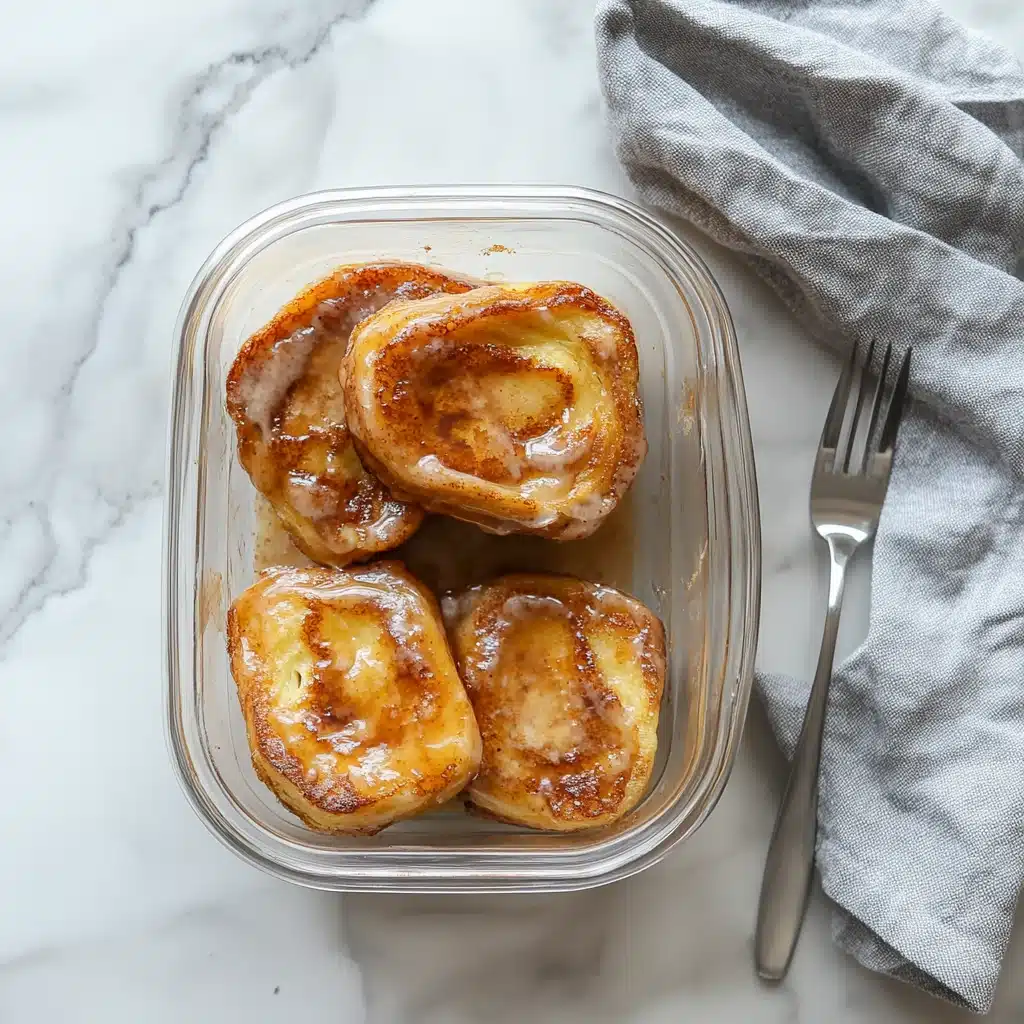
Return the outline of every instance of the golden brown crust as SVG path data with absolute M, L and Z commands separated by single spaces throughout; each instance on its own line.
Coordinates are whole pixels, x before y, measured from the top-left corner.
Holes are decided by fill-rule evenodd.
M 433 511 L 474 522 L 493 533 L 526 532 L 561 540 L 585 537 L 597 528 L 632 482 L 646 450 L 635 339 L 626 316 L 588 288 L 569 282 L 485 286 L 463 295 L 439 295 L 416 302 L 395 302 L 357 326 L 342 368 L 346 409 L 353 438 L 363 459 L 393 490 Z
M 265 571 L 233 604 L 228 614 L 228 648 L 256 773 L 280 799 L 311 828 L 330 833 L 369 834 L 453 797 L 478 770 L 481 743 L 470 705 L 452 658 L 435 598 L 397 561 L 343 569 L 281 567 Z
M 227 378 L 227 408 L 237 427 L 239 459 L 258 489 L 266 496 L 302 551 L 314 561 L 340 566 L 397 546 L 418 529 L 424 515 L 418 506 L 395 499 L 381 482 L 363 467 L 353 447 L 346 422 L 338 371 L 353 325 L 393 299 L 417 299 L 442 291 L 465 292 L 473 283 L 418 264 L 378 263 L 343 267 L 301 293 L 241 347 Z
M 657 727 L 666 668 L 664 628 L 659 620 L 641 603 L 621 592 L 566 576 L 539 574 L 512 574 L 444 600 L 445 615 L 459 669 L 473 705 L 483 742 L 482 767 L 465 794 L 474 811 L 506 822 L 541 829 L 565 831 L 602 826 L 619 819 L 639 802 L 650 780 L 657 746 Z

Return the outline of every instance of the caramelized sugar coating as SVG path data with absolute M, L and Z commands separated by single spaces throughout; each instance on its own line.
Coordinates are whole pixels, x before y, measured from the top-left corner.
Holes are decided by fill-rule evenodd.
M 455 668 L 435 599 L 398 562 L 380 562 L 344 570 L 313 567 L 267 569 L 234 603 L 228 614 L 228 647 L 256 773 L 282 801 L 310 827 L 323 832 L 373 834 L 395 821 L 443 803 L 461 790 L 478 769 L 482 745 L 469 700 Z
M 439 295 L 417 302 L 394 302 L 356 327 L 342 369 L 349 426 L 364 461 L 395 491 L 433 511 L 473 522 L 495 533 L 525 532 L 565 540 L 591 535 L 630 485 L 646 452 L 635 340 L 628 320 L 605 300 L 580 284 L 563 282 L 482 287 L 463 295 Z
M 354 324 L 395 298 L 414 299 L 440 292 L 465 292 L 472 283 L 417 264 L 377 263 L 342 267 L 329 277 L 304 291 L 241 347 L 227 379 L 227 408 L 237 427 L 239 460 L 303 552 L 314 561 L 341 566 L 399 545 L 418 528 L 424 516 L 420 507 L 398 500 L 363 466 L 351 442 L 337 373 Z
M 515 574 L 445 599 L 445 615 L 459 668 L 471 699 L 484 744 L 481 769 L 467 791 L 469 804 L 493 818 L 538 829 L 566 831 L 597 827 L 616 821 L 637 804 L 649 783 L 657 746 L 657 729 L 666 668 L 665 636 L 661 622 L 640 602 L 615 590 L 568 577 L 548 574 Z

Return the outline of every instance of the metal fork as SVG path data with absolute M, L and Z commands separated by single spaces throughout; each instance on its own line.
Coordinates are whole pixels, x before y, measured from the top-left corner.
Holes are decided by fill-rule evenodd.
M 874 535 L 889 481 L 894 445 L 907 391 L 911 353 L 908 348 L 891 389 L 886 383 L 892 355 L 891 345 L 886 345 L 874 387 L 867 430 L 863 430 L 863 417 L 870 384 L 874 344 L 872 340 L 864 363 L 858 363 L 855 348 L 838 382 L 820 440 L 811 483 L 810 512 L 813 526 L 828 545 L 830 568 L 828 602 L 821 649 L 806 713 L 766 860 L 759 905 L 755 942 L 755 959 L 758 972 L 764 979 L 779 980 L 786 975 L 805 914 L 813 872 L 817 822 L 819 765 L 828 694 L 848 562 L 860 546 Z

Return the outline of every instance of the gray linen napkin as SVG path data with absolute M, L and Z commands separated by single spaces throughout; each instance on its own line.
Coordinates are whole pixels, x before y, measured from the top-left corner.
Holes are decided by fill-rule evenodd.
M 1024 866 L 1024 290 L 1020 276 L 1024 238 L 1024 71 L 1010 54 L 962 27 L 922 0 L 600 0 L 597 15 L 599 68 L 620 158 L 646 201 L 695 222 L 721 243 L 744 254 L 814 334 L 836 347 L 890 340 L 899 352 L 914 344 L 913 395 L 875 546 L 870 627 L 866 642 L 835 674 L 823 753 L 818 860 L 824 891 L 837 905 L 833 937 L 862 963 L 981 1012 L 991 1005 Z M 791 752 L 802 718 L 809 684 L 764 674 L 758 683 L 781 745 Z

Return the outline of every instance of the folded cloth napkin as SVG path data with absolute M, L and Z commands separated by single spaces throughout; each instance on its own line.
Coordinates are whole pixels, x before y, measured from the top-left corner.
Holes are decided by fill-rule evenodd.
M 817 860 L 825 893 L 837 904 L 834 938 L 863 964 L 981 1012 L 990 1007 L 1024 869 L 1024 361 L 1024 70 L 1008 52 L 957 24 L 923 0 L 600 0 L 597 15 L 599 68 L 620 158 L 644 200 L 696 223 L 721 243 L 745 255 L 814 335 L 837 348 L 890 340 L 898 353 L 915 345 L 911 402 L 875 545 L 870 626 L 865 644 L 834 674 L 822 759 Z M 758 684 L 781 745 L 791 752 L 802 720 L 809 685 L 764 674 Z

